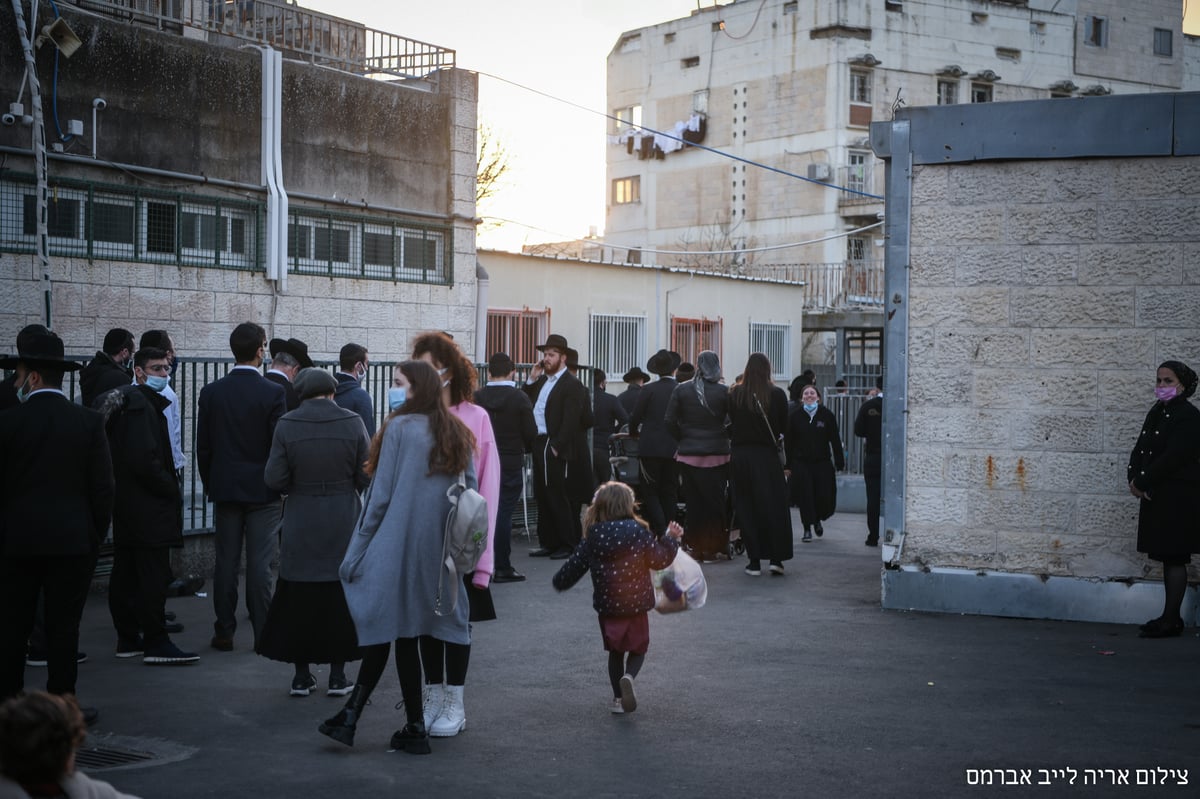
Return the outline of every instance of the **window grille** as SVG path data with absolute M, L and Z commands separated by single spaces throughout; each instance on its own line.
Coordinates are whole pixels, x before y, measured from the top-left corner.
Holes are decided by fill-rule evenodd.
M 500 351 L 508 354 L 516 364 L 534 364 L 540 359 L 540 355 L 535 348 L 546 341 L 549 331 L 550 310 L 534 311 L 526 308 L 521 310 L 495 309 L 488 309 L 486 332 L 486 354 L 489 358 Z
M 771 362 L 773 379 L 787 379 L 787 371 L 790 367 L 790 347 L 791 329 L 790 325 L 751 322 L 749 328 L 749 349 L 751 353 L 760 352 L 766 355 Z
M 601 368 L 610 375 L 623 373 L 636 365 L 640 365 L 646 360 L 646 316 L 592 314 L 590 325 L 590 344 L 589 361 L 595 367 Z
M 694 364 L 700 351 L 711 350 L 717 353 L 718 357 L 722 357 L 722 320 L 695 319 L 671 317 L 671 349 L 680 354 L 682 360 Z

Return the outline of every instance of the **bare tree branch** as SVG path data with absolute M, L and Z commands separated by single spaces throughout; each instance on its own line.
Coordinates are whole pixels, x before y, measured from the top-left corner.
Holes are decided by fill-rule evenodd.
M 476 189 L 476 203 L 494 196 L 502 186 L 502 179 L 509 170 L 510 164 L 510 154 L 497 139 L 495 133 L 490 126 L 481 123 L 477 130 L 478 153 Z

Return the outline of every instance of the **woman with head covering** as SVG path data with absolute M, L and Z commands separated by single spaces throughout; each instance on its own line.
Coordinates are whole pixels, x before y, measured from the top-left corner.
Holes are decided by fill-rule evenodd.
M 1131 494 L 1140 500 L 1137 550 L 1162 563 L 1165 598 L 1163 615 L 1141 626 L 1140 636 L 1154 639 L 1181 635 L 1183 623 L 1180 611 L 1187 587 L 1187 566 L 1193 553 L 1200 553 L 1200 463 L 1200 411 L 1188 399 L 1196 391 L 1198 379 L 1194 371 L 1181 362 L 1168 360 L 1157 369 L 1155 394 L 1157 400 L 1148 413 L 1130 458 L 1127 474 Z
M 698 355 L 695 377 L 676 386 L 666 407 L 665 422 L 668 430 L 679 444 L 675 458 L 679 465 L 686 511 L 686 543 L 700 560 L 710 561 L 729 548 L 724 509 L 730 454 L 730 440 L 725 426 L 728 412 L 728 390 L 722 382 L 719 358 L 715 352 L 705 351 Z
M 783 576 L 783 561 L 793 558 L 791 518 L 788 503 L 785 476 L 778 449 L 787 426 L 787 399 L 783 391 L 773 384 L 771 363 L 764 353 L 752 353 L 743 372 L 743 382 L 729 391 L 729 405 L 731 448 L 731 478 L 735 508 L 749 560 L 745 573 L 755 577 L 761 575 L 761 559 L 768 558 L 771 575 Z

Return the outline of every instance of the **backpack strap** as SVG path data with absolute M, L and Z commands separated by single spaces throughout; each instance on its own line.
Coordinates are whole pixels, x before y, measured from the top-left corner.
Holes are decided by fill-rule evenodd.
M 435 600 L 435 615 L 451 615 L 456 609 L 458 596 L 457 583 L 458 576 L 451 553 L 451 532 L 460 494 L 466 489 L 465 472 L 460 470 L 455 481 L 447 488 L 446 495 L 451 507 L 446 519 L 443 536 L 442 563 L 439 572 L 438 588 Z M 447 571 L 455 582 L 454 588 L 450 601 L 450 607 L 448 611 L 443 612 L 443 593 Z

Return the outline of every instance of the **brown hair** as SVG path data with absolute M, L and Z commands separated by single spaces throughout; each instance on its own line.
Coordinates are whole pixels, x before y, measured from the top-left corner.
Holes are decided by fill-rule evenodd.
M 734 406 L 757 412 L 759 403 L 765 411 L 769 406 L 772 386 L 771 367 L 770 361 L 764 353 L 753 353 L 749 357 L 743 371 L 742 382 L 730 390 L 730 401 Z M 757 398 L 758 404 L 754 403 Z
M 474 393 L 478 380 L 477 370 L 455 342 L 444 333 L 438 332 L 428 332 L 418 336 L 414 341 L 412 358 L 417 359 L 428 353 L 438 363 L 447 370 L 450 382 L 449 386 L 450 404 L 456 405 L 473 400 Z
M 58 696 L 37 690 L 7 700 L 0 707 L 0 770 L 6 777 L 20 784 L 56 783 L 68 774 L 67 769 L 71 756 L 85 740 L 86 727 L 80 710 L 73 696 Z
M 610 481 L 602 484 L 596 491 L 592 503 L 586 510 L 583 523 L 584 533 L 593 525 L 607 521 L 627 519 L 632 519 L 643 527 L 649 529 L 649 524 L 635 513 L 636 502 L 633 490 L 625 483 Z
M 434 443 L 429 455 L 429 473 L 456 474 L 465 469 L 474 452 L 475 440 L 470 430 L 450 412 L 442 397 L 440 377 L 431 365 L 423 361 L 410 360 L 397 365 L 410 384 L 409 394 L 404 404 L 387 417 L 372 440 L 364 471 L 373 476 L 377 467 L 385 431 L 392 419 L 399 415 L 422 414 L 428 416 Z

